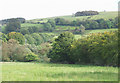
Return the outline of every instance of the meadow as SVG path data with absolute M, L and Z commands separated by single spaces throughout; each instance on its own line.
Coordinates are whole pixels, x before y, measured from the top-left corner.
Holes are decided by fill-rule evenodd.
M 46 18 L 38 19 L 29 20 L 29 21 L 34 22 L 41 22 L 39 23 L 47 22 L 48 19 L 63 18 L 66 20 L 72 21 L 75 20 L 79 19 L 80 20 L 86 20 L 87 19 L 92 20 L 101 19 L 102 18 L 106 20 L 116 18 L 114 17 L 118 16 L 118 12 L 114 11 L 108 11 L 110 12 L 107 11 L 105 12 L 100 12 L 99 15 L 89 16 L 80 16 L 76 17 L 73 15 L 59 16 Z
M 116 67 L 110 67 L 96 66 L 84 65 L 80 65 L 74 64 L 76 65 L 70 64 L 59 64 L 43 63 L 32 63 L 26 62 L 28 63 L 18 62 L 6 62 L 2 63 L 2 81 L 117 81 L 118 79 L 118 68 Z

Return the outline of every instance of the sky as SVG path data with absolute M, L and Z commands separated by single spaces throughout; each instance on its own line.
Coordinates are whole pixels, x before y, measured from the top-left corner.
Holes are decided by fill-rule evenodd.
M 102 11 L 106 10 L 107 11 L 118 11 L 118 4 L 119 0 L 0 0 L 0 9 L 1 11 L 0 16 L 0 20 L 10 18 L 22 17 L 28 20 L 33 19 L 42 18 L 58 16 L 69 15 L 71 15 L 78 11 L 92 10 L 101 12 Z

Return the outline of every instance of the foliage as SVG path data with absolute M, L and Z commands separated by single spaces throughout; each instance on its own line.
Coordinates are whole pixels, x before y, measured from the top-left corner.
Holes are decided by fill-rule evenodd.
M 25 18 L 9 18 L 11 19 L 7 19 L 1 20 L 1 24 L 6 24 L 10 22 L 14 22 L 17 21 L 21 23 L 25 23 Z
M 21 27 L 20 23 L 17 19 L 13 19 L 8 23 L 7 24 L 5 28 L 6 33 L 13 32 L 13 31 L 18 32 L 19 32 Z
M 35 33 L 39 32 L 39 30 L 40 28 L 35 26 L 32 26 L 28 27 L 29 34 L 30 33 Z
M 60 34 L 60 36 L 57 36 L 59 37 L 55 39 L 55 41 L 52 46 L 53 46 L 52 50 L 49 52 L 48 57 L 52 58 L 51 59 L 51 62 L 69 62 L 70 58 L 69 60 L 69 48 L 74 39 L 74 35 L 72 33 L 68 32 L 63 32 L 65 33 Z
M 38 47 L 34 44 L 26 44 L 25 46 L 31 50 L 31 52 L 32 52 L 38 55 Z
M 83 11 L 81 12 L 77 12 L 76 11 L 75 16 L 87 16 L 94 15 L 98 15 L 100 13 L 96 11 Z
M 37 33 L 34 33 L 30 35 L 35 39 L 35 43 L 33 44 L 38 45 L 39 45 L 44 42 L 43 38 Z
M 51 23 L 48 22 L 44 24 L 44 31 L 47 31 L 52 32 L 54 28 L 55 27 L 52 27 Z
M 38 47 L 38 51 L 39 55 L 43 56 L 46 55 L 47 55 L 47 54 L 51 48 L 50 44 L 48 43 L 43 43 Z
M 2 61 L 25 61 L 24 58 L 27 53 L 30 52 L 30 50 L 29 52 L 27 48 L 25 48 L 25 46 L 19 44 L 18 41 L 14 40 L 15 39 L 11 39 L 7 42 L 3 42 L 2 47 Z
M 73 39 L 73 35 L 68 32 L 66 33 L 60 34 L 60 36 L 56 39 L 55 40 L 55 41 L 52 46 L 53 46 L 52 50 L 49 52 L 48 57 L 52 58 L 51 59 L 51 62 L 69 63 L 72 63 L 87 64 L 102 65 L 117 66 L 118 60 L 117 61 L 118 57 L 118 34 L 117 36 L 118 32 L 116 31 L 112 31 L 110 32 L 98 33 L 94 33 L 90 34 L 86 37 L 76 40 Z
M 48 22 L 49 23 L 51 24 L 51 28 L 52 26 L 55 30 L 56 25 L 55 20 L 51 19 L 49 19 Z
M 81 27 L 74 29 L 76 30 L 72 33 L 79 34 L 83 34 L 85 31 L 85 27 L 82 25 L 79 26 Z
M 37 55 L 33 53 L 30 53 L 25 56 L 25 60 L 31 62 L 29 61 L 34 61 L 38 60 L 38 55 Z
M 0 33 L 0 40 L 4 41 L 2 42 L 7 42 L 8 38 L 6 34 L 2 33 Z
M 116 30 L 115 32 L 111 32 L 97 33 L 91 34 L 86 38 L 78 39 L 78 40 L 73 42 L 73 44 L 71 44 L 71 58 L 74 62 L 79 63 L 91 64 L 98 65 L 108 65 L 117 66 L 118 60 L 117 61 L 118 55 L 118 35 L 117 37 L 118 32 Z
M 17 40 L 20 44 L 24 44 L 25 43 L 25 39 L 23 35 L 20 33 L 16 32 L 12 32 L 8 34 L 8 39 L 13 39 Z
M 21 29 L 21 31 L 20 31 L 23 35 L 28 34 L 29 34 L 29 30 L 25 29 Z
M 31 35 L 26 34 L 25 36 L 26 42 L 26 43 L 31 44 L 35 44 L 36 41 L 35 40 Z
M 56 21 L 56 25 L 67 26 L 73 26 L 77 27 L 83 25 L 85 28 L 85 30 L 89 30 L 98 29 L 104 29 L 117 28 L 118 23 L 116 22 L 116 18 L 114 19 L 110 19 L 106 20 L 104 19 L 90 20 L 89 19 L 83 20 L 82 21 L 78 19 L 79 20 L 74 20 L 70 22 L 69 22 L 62 18 L 56 18 L 55 21 Z

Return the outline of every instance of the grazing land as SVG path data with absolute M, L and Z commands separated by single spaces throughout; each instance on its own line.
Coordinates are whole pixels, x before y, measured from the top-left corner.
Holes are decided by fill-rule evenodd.
M 63 19 L 71 21 L 79 19 L 80 20 L 87 20 L 85 19 L 94 20 L 101 19 L 102 18 L 106 20 L 116 18 L 114 17 L 118 16 L 118 12 L 114 11 L 110 11 L 112 12 L 100 12 L 100 14 L 91 16 L 80 16 L 76 17 L 71 15 L 62 16 L 58 16 L 49 18 L 37 19 L 30 20 L 28 21 L 37 22 L 41 22 L 39 23 L 47 22 L 48 19 L 63 18 L 65 18 Z
M 87 66 L 81 65 L 79 65 L 75 64 L 77 65 L 67 64 L 58 64 L 42 63 L 30 63 L 14 62 L 6 63 L 8 62 L 4 63 L 2 63 L 2 80 L 5 81 L 117 81 L 118 79 L 118 68 L 116 67 L 109 67 L 105 66 L 107 67 L 97 66 L 93 66 L 85 65 Z

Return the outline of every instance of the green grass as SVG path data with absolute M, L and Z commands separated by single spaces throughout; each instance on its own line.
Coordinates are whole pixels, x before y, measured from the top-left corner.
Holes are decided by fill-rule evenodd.
M 87 16 L 82 16 L 74 17 L 70 15 L 66 16 L 60 16 L 60 17 L 65 19 L 71 21 L 79 19 L 80 20 L 85 20 L 89 18 L 87 17 L 90 17 L 89 20 L 93 20 L 100 19 L 102 18 L 106 20 L 111 19 L 112 19 L 118 16 L 118 12 L 100 12 L 99 15 Z
M 35 26 L 36 27 L 42 28 L 44 26 L 41 24 L 35 24 L 27 23 L 23 23 L 22 22 L 21 27 L 25 27 L 26 28 Z
M 117 81 L 118 75 L 118 68 L 116 67 L 109 67 L 93 66 L 76 65 L 68 64 L 55 64 L 39 63 L 21 63 L 18 62 L 14 63 L 3 63 L 2 66 L 2 80 L 5 81 Z
M 99 15 L 87 16 L 81 16 L 75 17 L 71 15 L 61 16 L 52 17 L 48 18 L 43 18 L 42 20 L 40 19 L 36 19 L 30 20 L 28 21 L 37 22 L 42 22 L 40 23 L 45 22 L 47 22 L 48 19 L 63 18 L 65 18 L 63 19 L 71 21 L 79 19 L 80 20 L 85 20 L 89 18 L 87 17 L 90 17 L 89 20 L 93 20 L 100 19 L 102 18 L 106 20 L 111 19 L 113 19 L 118 16 L 118 12 L 116 11 L 110 11 L 108 12 L 100 12 Z
M 76 34 L 75 37 L 76 39 L 80 38 L 84 36 L 84 37 L 91 33 L 99 33 L 100 31 L 100 33 L 112 31 L 119 30 L 116 28 L 112 28 L 114 29 L 101 29 L 91 30 L 87 30 L 86 29 L 85 34 L 81 35 L 80 34 Z
M 104 32 L 109 31 L 107 32 L 112 31 L 118 30 L 118 28 L 113 28 L 111 29 L 102 29 L 90 30 L 86 30 L 86 32 L 87 34 L 92 33 Z

